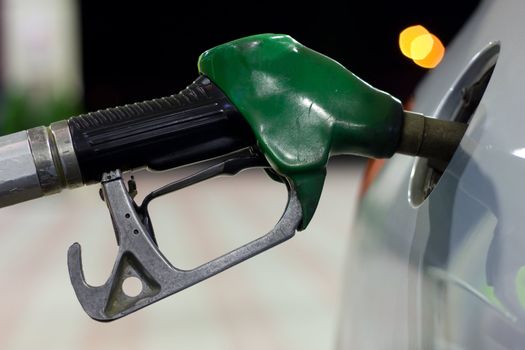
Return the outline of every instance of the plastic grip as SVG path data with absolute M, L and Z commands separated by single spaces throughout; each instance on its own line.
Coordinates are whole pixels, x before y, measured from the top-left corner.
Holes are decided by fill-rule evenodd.
M 78 130 L 89 129 L 114 124 L 114 123 L 128 120 L 139 117 L 144 117 L 150 114 L 162 113 L 168 110 L 180 108 L 195 103 L 212 98 L 213 91 L 207 92 L 203 86 L 193 83 L 178 94 L 170 96 L 132 104 L 98 111 L 74 117 L 70 119 L 70 125 Z
M 94 112 L 72 118 L 68 121 L 74 147 L 82 174 L 84 183 L 97 182 L 101 180 L 102 173 L 114 169 L 127 170 L 144 167 L 148 167 L 154 170 L 163 170 L 219 156 L 253 145 L 255 141 L 252 131 L 242 116 L 224 94 L 206 76 L 200 76 L 195 82 L 176 95 Z

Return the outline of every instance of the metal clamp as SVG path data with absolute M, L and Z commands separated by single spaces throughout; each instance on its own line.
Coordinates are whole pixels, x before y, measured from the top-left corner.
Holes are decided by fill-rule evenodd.
M 148 195 L 141 206 L 137 206 L 129 192 L 118 170 L 104 174 L 102 182 L 102 193 L 108 207 L 112 220 L 119 250 L 111 275 L 104 285 L 95 287 L 86 283 L 82 268 L 80 244 L 75 243 L 68 250 L 68 266 L 70 279 L 78 299 L 83 308 L 90 317 L 99 321 L 110 321 L 120 318 L 202 281 L 268 249 L 293 237 L 302 217 L 301 207 L 295 191 L 286 181 L 288 192 L 288 201 L 284 214 L 272 230 L 265 235 L 228 253 L 191 270 L 182 270 L 173 266 L 160 251 L 155 240 L 147 209 L 148 202 L 159 196 L 221 174 L 234 174 L 246 167 L 261 166 L 260 158 L 252 157 L 231 159 L 186 178 L 168 185 Z M 136 277 L 142 282 L 142 289 L 138 295 L 130 296 L 125 293 L 122 286 L 125 280 L 130 277 Z

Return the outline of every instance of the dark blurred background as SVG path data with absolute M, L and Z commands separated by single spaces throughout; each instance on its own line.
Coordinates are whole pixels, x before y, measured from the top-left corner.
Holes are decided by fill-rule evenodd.
M 124 2 L 93 0 L 0 0 L 0 134 L 48 124 L 75 114 L 176 93 L 197 78 L 197 59 L 203 51 L 225 42 L 249 35 L 271 32 L 289 34 L 303 44 L 337 60 L 366 81 L 406 102 L 417 83 L 427 71 L 402 55 L 398 45 L 398 34 L 409 25 L 421 24 L 447 45 L 478 5 L 478 0 L 409 1 L 307 2 L 296 4 L 280 2 L 246 2 L 234 5 L 218 1 L 209 3 L 184 1 L 180 2 L 154 0 L 134 2 Z
M 476 0 L 450 1 L 389 1 L 303 2 L 295 5 L 282 2 L 247 2 L 236 6 L 220 1 L 208 3 L 186 1 L 178 8 L 171 2 L 155 0 L 125 3 L 120 6 L 108 5 L 108 1 L 82 0 L 81 4 L 83 77 L 85 86 L 85 107 L 90 110 L 172 94 L 189 84 L 197 75 L 197 59 L 202 52 L 214 46 L 243 36 L 268 32 L 289 34 L 303 44 L 333 58 L 373 85 L 389 92 L 404 101 L 409 97 L 414 87 L 427 70 L 418 66 L 401 54 L 398 44 L 398 34 L 407 26 L 421 24 L 440 38 L 446 46 L 480 2 Z

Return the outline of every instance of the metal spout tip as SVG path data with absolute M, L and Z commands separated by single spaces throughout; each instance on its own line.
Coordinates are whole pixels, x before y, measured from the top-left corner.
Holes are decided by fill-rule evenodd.
M 405 111 L 404 123 L 397 151 L 399 153 L 427 158 L 435 164 L 441 164 L 445 167 L 452 157 L 460 143 L 467 129 L 468 125 L 460 122 L 437 119 L 424 116 L 423 114 Z

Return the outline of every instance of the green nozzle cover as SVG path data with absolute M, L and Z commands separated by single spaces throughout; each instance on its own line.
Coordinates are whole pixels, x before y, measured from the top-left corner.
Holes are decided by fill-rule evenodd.
M 198 66 L 200 72 L 210 78 L 229 98 L 246 119 L 254 132 L 261 150 L 276 171 L 290 179 L 301 202 L 303 214 L 300 230 L 306 227 L 314 214 L 323 187 L 329 155 L 350 154 L 376 158 L 390 157 L 395 152 L 399 139 L 403 121 L 403 111 L 401 103 L 390 95 L 374 88 L 356 76 L 336 61 L 306 47 L 287 35 L 263 34 L 240 39 L 216 47 L 205 52 L 200 56 Z

